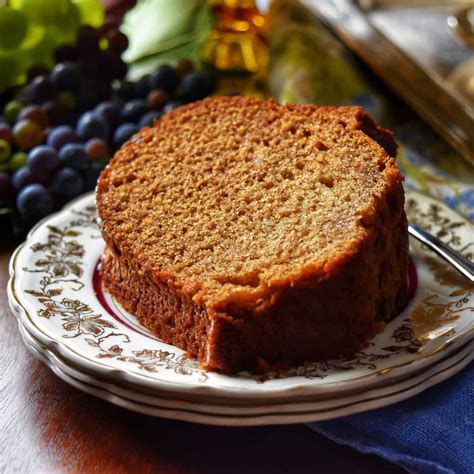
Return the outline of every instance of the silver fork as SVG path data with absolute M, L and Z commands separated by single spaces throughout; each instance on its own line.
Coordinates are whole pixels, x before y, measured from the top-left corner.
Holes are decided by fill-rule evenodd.
M 440 240 L 422 228 L 415 224 L 410 224 L 408 228 L 409 234 L 430 248 L 443 258 L 455 268 L 472 282 L 474 282 L 474 263 L 469 260 Z

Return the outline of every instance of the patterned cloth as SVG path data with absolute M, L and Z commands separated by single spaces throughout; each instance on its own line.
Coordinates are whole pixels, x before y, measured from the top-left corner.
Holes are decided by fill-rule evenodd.
M 271 58 L 270 83 L 272 95 L 281 102 L 328 104 L 355 104 L 363 106 L 376 121 L 393 130 L 399 145 L 397 161 L 405 176 L 405 184 L 442 201 L 474 221 L 474 168 L 436 135 L 417 115 L 380 85 L 374 82 L 373 78 L 347 50 L 299 3 L 289 0 L 274 0 L 270 12 L 272 28 L 270 38 Z M 472 363 L 468 368 L 456 376 L 408 400 L 380 409 L 335 420 L 309 424 L 310 428 L 339 443 L 346 444 L 360 451 L 376 454 L 413 472 L 430 474 L 439 473 L 473 474 L 474 470 L 474 368 Z

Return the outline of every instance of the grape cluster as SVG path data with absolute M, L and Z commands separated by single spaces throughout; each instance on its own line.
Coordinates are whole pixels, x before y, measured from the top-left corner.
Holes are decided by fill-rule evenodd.
M 56 63 L 51 70 L 41 67 L 32 67 L 29 72 L 29 82 L 23 87 L 10 93 L 10 99 L 4 105 L 0 118 L 0 209 L 7 207 L 14 208 L 27 228 L 71 199 L 95 187 L 98 176 L 113 152 L 142 127 L 150 125 L 163 114 L 188 102 L 203 98 L 214 91 L 214 78 L 206 73 L 194 71 L 192 62 L 182 58 L 175 68 L 164 64 L 136 82 L 125 80 L 127 68 L 120 55 L 128 46 L 128 38 L 115 27 L 106 24 L 100 30 L 85 25 L 79 28 L 75 44 L 59 46 L 55 52 Z
M 100 25 L 104 18 L 104 9 L 100 0 L 12 0 L 0 2 L 0 92 L 9 86 L 25 83 L 26 72 L 33 64 L 51 67 L 54 49 L 60 44 L 73 41 L 77 30 L 81 24 L 89 24 Z

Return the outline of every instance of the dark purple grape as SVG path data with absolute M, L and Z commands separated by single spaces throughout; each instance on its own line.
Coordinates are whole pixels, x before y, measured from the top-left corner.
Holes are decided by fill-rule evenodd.
M 30 170 L 27 166 L 22 166 L 14 173 L 12 177 L 12 181 L 14 188 L 18 191 L 25 187 L 26 185 L 31 184 L 38 181 L 33 176 Z
M 184 105 L 184 102 L 180 100 L 175 100 L 167 103 L 164 107 L 163 112 L 166 113 L 168 112 Z
M 117 31 L 121 23 L 117 21 L 112 18 L 107 14 L 106 17 L 103 22 L 99 28 L 99 35 L 102 37 L 106 37 L 114 31 Z
M 111 31 L 107 34 L 108 45 L 108 49 L 115 54 L 119 55 L 127 49 L 129 44 L 127 36 L 119 30 L 116 29 Z
M 112 86 L 110 81 L 102 81 L 104 80 L 97 82 L 97 86 L 98 100 L 95 102 L 94 107 L 98 103 L 104 101 L 109 100 L 112 94 Z
M 66 125 L 61 125 L 52 129 L 49 134 L 47 138 L 47 144 L 56 149 L 56 150 L 60 150 L 64 145 L 72 143 L 80 143 L 80 138 L 72 128 Z
M 102 51 L 97 59 L 98 68 L 99 72 L 99 77 L 106 80 L 120 79 L 124 78 L 127 72 L 127 67 L 123 60 L 118 56 L 112 53 L 107 51 Z
M 76 61 L 79 57 L 79 52 L 76 46 L 64 44 L 59 46 L 56 49 L 54 53 L 55 63 L 61 63 L 67 61 Z
M 0 199 L 7 199 L 11 198 L 14 194 L 15 193 L 15 189 L 12 182 L 12 178 L 10 174 L 6 172 L 0 171 Z
M 51 189 L 54 196 L 58 197 L 62 201 L 68 201 L 82 193 L 84 190 L 84 180 L 78 171 L 70 167 L 66 167 L 59 170 L 54 176 L 52 180 Z
M 29 119 L 37 123 L 42 129 L 46 129 L 49 125 L 49 121 L 47 113 L 40 107 L 36 105 L 28 105 L 21 110 L 18 116 L 17 120 Z
M 82 111 L 88 111 L 94 108 L 97 104 L 110 98 L 112 91 L 112 87 L 110 82 L 97 79 L 89 79 L 91 78 L 85 80 L 83 89 L 77 98 L 78 103 L 77 108 Z
M 98 161 L 105 160 L 109 157 L 109 152 L 107 142 L 99 138 L 95 138 L 90 140 L 85 144 L 85 148 L 87 156 L 91 161 Z
M 61 166 L 66 167 L 71 167 L 78 170 L 85 170 L 88 165 L 88 158 L 86 153 L 82 144 L 68 144 L 61 148 L 59 155 L 59 159 Z
M 24 187 L 19 193 L 16 200 L 16 206 L 25 222 L 29 224 L 33 224 L 53 211 L 53 200 L 49 192 L 43 185 L 35 183 L 36 184 L 30 184 Z
M 54 98 L 57 91 L 55 86 L 48 77 L 40 76 L 34 79 L 29 85 L 34 99 L 37 103 L 42 103 Z
M 117 90 L 117 96 L 124 100 L 129 100 L 134 98 L 135 96 L 136 91 L 135 84 L 129 81 L 124 80 L 120 84 L 120 85 Z
M 112 64 L 113 70 L 113 79 L 115 79 L 119 80 L 124 78 L 127 74 L 128 70 L 128 66 L 120 56 L 116 56 L 115 59 L 114 63 Z
M 147 96 L 151 89 L 150 84 L 150 77 L 149 73 L 138 80 L 135 84 L 135 90 L 134 95 L 135 97 L 144 98 Z
M 176 72 L 177 72 L 179 76 L 183 77 L 194 70 L 194 64 L 192 60 L 188 58 L 182 58 L 178 60 L 176 67 Z
M 66 107 L 62 104 L 55 100 L 45 102 L 42 106 L 42 110 L 47 114 L 49 121 L 52 126 L 55 126 L 65 121 L 68 115 L 68 111 Z
M 100 174 L 104 167 L 103 163 L 97 162 L 92 162 L 84 173 L 85 185 L 84 191 L 91 191 L 96 187 L 98 178 L 99 178 Z
M 89 25 L 82 25 L 79 29 L 77 33 L 77 39 L 76 43 L 79 54 L 83 57 L 90 56 L 100 51 L 99 39 L 99 35 L 98 30 L 93 27 Z
M 46 145 L 41 145 L 32 149 L 28 155 L 28 160 L 27 165 L 33 176 L 42 182 L 48 182 L 51 175 L 59 166 L 60 162 L 57 152 L 53 147 Z
M 149 89 L 161 89 L 169 93 L 174 92 L 178 85 L 179 81 L 179 77 L 175 69 L 168 65 L 162 65 L 157 67 L 153 73 L 152 72 L 150 76 L 148 81 Z
M 161 90 L 157 89 L 151 91 L 150 92 L 147 97 L 147 103 L 150 108 L 154 110 L 158 110 L 162 108 L 165 104 L 169 97 L 167 93 Z
M 181 86 L 183 94 L 188 98 L 193 101 L 202 99 L 210 94 L 214 91 L 215 87 L 215 81 L 214 77 L 207 73 L 203 72 L 189 72 L 183 79 Z
M 109 123 L 112 128 L 115 128 L 120 122 L 120 116 L 121 104 L 117 101 L 104 101 L 96 106 L 95 112 L 102 117 Z
M 17 96 L 16 95 L 16 100 L 22 104 L 24 106 L 30 105 L 34 105 L 36 103 L 34 95 L 32 90 L 30 86 L 26 85 L 20 89 Z
M 63 62 L 56 65 L 51 72 L 50 79 L 55 86 L 60 90 L 75 93 L 79 92 L 81 88 L 82 84 L 81 72 L 79 68 L 75 63 L 71 62 Z
M 13 129 L 13 134 L 15 143 L 17 147 L 21 150 L 29 150 L 34 147 L 40 144 L 43 140 L 44 136 L 44 132 L 42 128 L 37 123 L 33 121 L 28 119 L 24 119 L 16 123 Z
M 100 65 L 98 59 L 98 53 L 94 54 L 96 55 L 91 56 L 87 56 L 79 60 L 77 64 L 83 76 L 88 79 L 100 79 Z M 84 89 L 89 92 L 91 91 L 84 84 Z
M 11 128 L 9 124 L 5 122 L 0 122 L 0 139 L 4 140 L 11 145 L 12 145 L 14 140 L 13 138 L 13 134 Z
M 122 120 L 128 122 L 136 122 L 149 110 L 146 101 L 139 99 L 135 99 L 125 103 L 122 108 L 120 114 Z
M 84 82 L 84 87 L 80 94 L 78 94 L 77 98 L 77 102 L 76 109 L 81 112 L 85 112 L 89 111 L 95 107 L 97 103 L 101 101 L 99 94 L 98 87 L 98 81 L 90 79 L 86 79 Z
M 103 117 L 93 112 L 90 111 L 83 114 L 80 118 L 77 124 L 76 131 L 80 137 L 84 140 L 88 140 L 92 138 L 101 138 L 106 140 L 109 134 L 109 127 Z
M 150 111 L 148 112 L 142 116 L 139 122 L 139 127 L 141 128 L 149 126 L 151 126 L 154 124 L 155 120 L 159 119 L 163 114 L 161 112 L 155 111 Z
M 43 65 L 33 65 L 28 69 L 27 74 L 27 78 L 28 82 L 30 82 L 35 78 L 39 76 L 47 76 L 49 73 L 49 68 Z
M 113 136 L 113 143 L 116 148 L 120 147 L 124 143 L 132 137 L 139 129 L 137 125 L 133 123 L 124 123 L 117 128 Z

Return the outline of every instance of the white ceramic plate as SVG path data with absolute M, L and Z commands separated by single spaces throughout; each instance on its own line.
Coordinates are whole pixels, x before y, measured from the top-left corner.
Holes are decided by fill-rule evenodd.
M 63 362 L 49 350 L 37 342 L 22 326 L 21 331 L 26 345 L 33 354 L 51 368 L 55 374 L 67 383 L 87 393 L 98 397 L 125 408 L 149 415 L 191 422 L 228 426 L 250 426 L 322 421 L 378 408 L 398 402 L 415 395 L 428 388 L 452 376 L 466 366 L 473 358 L 473 341 L 469 342 L 455 353 L 427 368 L 421 373 L 391 387 L 383 389 L 373 389 L 357 396 L 342 397 L 330 400 L 329 404 L 319 401 L 315 403 L 303 403 L 294 405 L 269 405 L 256 408 L 242 407 L 225 407 L 190 403 L 184 401 L 145 396 L 136 392 L 130 392 L 116 385 L 104 382 L 74 369 Z
M 244 374 L 229 376 L 203 372 L 196 361 L 185 358 L 183 351 L 159 341 L 142 328 L 134 327 L 133 317 L 116 307 L 117 314 L 109 314 L 105 299 L 100 298 L 100 286 L 96 276 L 97 264 L 104 245 L 97 227 L 93 193 L 74 201 L 60 212 L 48 218 L 35 228 L 12 258 L 9 297 L 12 308 L 30 334 L 43 345 L 71 365 L 102 380 L 131 384 L 142 389 L 178 394 L 182 397 L 212 397 L 227 404 L 243 403 L 247 400 L 292 398 L 336 395 L 362 389 L 366 390 L 421 370 L 446 356 L 468 342 L 474 334 L 474 299 L 471 285 L 430 252 L 415 242 L 411 242 L 411 253 L 418 276 L 418 287 L 406 310 L 388 324 L 384 332 L 374 337 L 369 348 L 349 359 L 309 363 L 285 373 L 270 373 L 263 378 Z M 442 204 L 410 190 L 407 194 L 407 211 L 410 218 L 440 237 L 455 248 L 472 257 L 474 247 L 472 227 L 465 219 Z
M 133 388 L 128 388 L 115 383 L 102 380 L 84 373 L 65 362 L 58 356 L 45 347 L 31 336 L 20 322 L 20 331 L 27 347 L 37 356 L 41 353 L 41 360 L 45 361 L 50 368 L 57 369 L 70 377 L 86 384 L 109 392 L 122 398 L 143 404 L 170 409 L 175 409 L 215 415 L 237 415 L 241 416 L 264 415 L 279 413 L 295 414 L 303 412 L 316 412 L 320 414 L 325 411 L 351 406 L 362 402 L 375 401 L 385 406 L 385 397 L 411 390 L 418 386 L 425 387 L 425 382 L 435 375 L 440 374 L 464 360 L 468 363 L 474 356 L 474 341 L 469 341 L 466 345 L 418 373 L 411 374 L 407 377 L 382 387 L 360 392 L 354 395 L 350 394 L 334 397 L 299 401 L 292 400 L 271 404 L 261 400 L 257 405 L 250 403 L 238 406 L 234 405 L 218 405 L 201 401 L 184 400 L 162 396 L 158 393 L 153 394 L 145 394 Z

